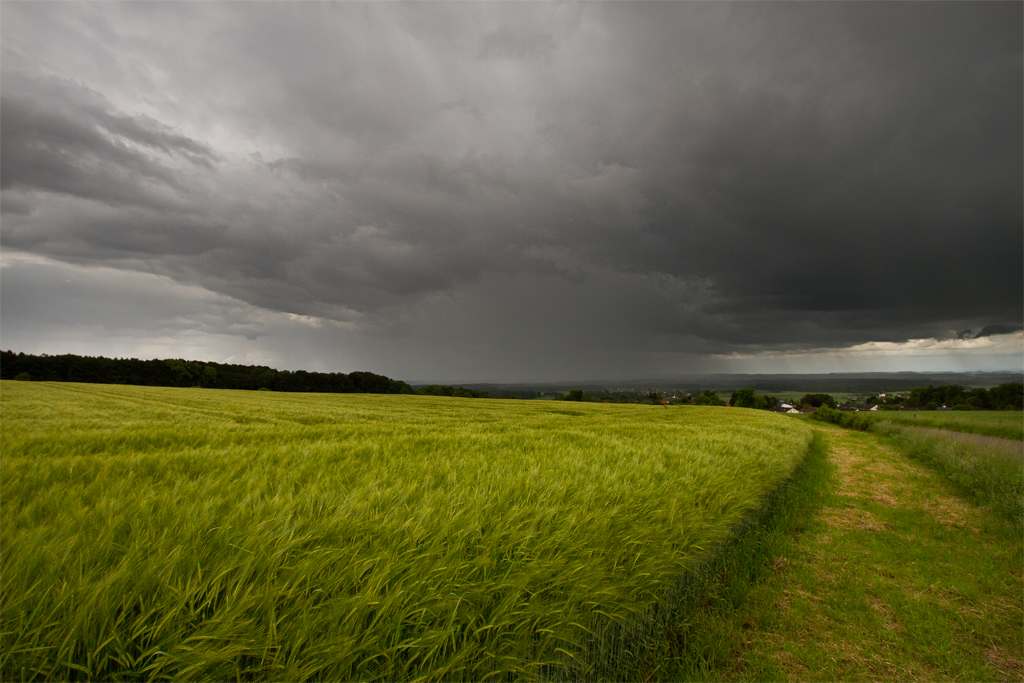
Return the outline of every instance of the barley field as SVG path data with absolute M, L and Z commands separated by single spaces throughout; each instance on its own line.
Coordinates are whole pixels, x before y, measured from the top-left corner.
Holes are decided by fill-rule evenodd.
M 630 647 L 632 638 L 672 596 L 673 586 L 791 473 L 807 451 L 812 431 L 804 424 L 775 414 L 741 409 L 512 401 L 405 396 L 302 394 L 3 381 L 0 385 L 0 676 L 5 680 L 273 679 L 403 680 L 583 679 Z

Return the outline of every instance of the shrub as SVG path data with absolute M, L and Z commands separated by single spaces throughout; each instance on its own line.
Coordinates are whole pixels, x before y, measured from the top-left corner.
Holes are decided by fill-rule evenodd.
M 718 394 L 710 390 L 705 390 L 702 394 L 693 398 L 691 402 L 695 405 L 703 405 L 722 406 L 726 404 L 719 399 Z
M 563 395 L 561 395 L 555 400 L 574 401 L 581 402 L 590 400 L 589 394 L 579 389 L 574 389 Z
M 836 408 L 836 402 L 831 395 L 822 393 L 817 393 L 813 394 L 805 394 L 800 401 L 800 405 L 808 405 L 815 408 L 826 406 L 833 409 Z
M 730 404 L 735 407 L 742 407 L 749 408 L 764 409 L 767 404 L 765 398 L 756 394 L 755 390 L 750 388 L 742 388 L 732 393 Z
M 861 431 L 867 431 L 871 425 L 871 419 L 864 415 L 839 411 L 824 405 L 812 414 L 810 418 L 819 421 L 832 423 L 844 427 Z

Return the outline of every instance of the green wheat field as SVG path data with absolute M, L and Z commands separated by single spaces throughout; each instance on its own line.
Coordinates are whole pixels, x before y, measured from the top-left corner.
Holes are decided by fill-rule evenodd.
M 813 433 L 807 425 L 769 413 L 741 409 L 483 400 L 406 396 L 299 394 L 4 381 L 0 386 L 2 506 L 0 596 L 0 675 L 5 680 L 143 679 L 412 680 L 583 678 L 630 647 L 631 639 L 672 596 L 673 587 L 789 474 L 805 455 Z

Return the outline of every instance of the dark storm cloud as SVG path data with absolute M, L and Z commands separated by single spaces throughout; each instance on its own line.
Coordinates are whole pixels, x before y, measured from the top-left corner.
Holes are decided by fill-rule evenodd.
M 208 146 L 179 134 L 152 118 L 112 112 L 102 96 L 75 83 L 54 78 L 25 76 L 16 72 L 4 75 L 3 93 L 0 97 L 0 118 L 3 122 L 0 175 L 0 188 L 33 189 L 67 194 L 117 205 L 144 204 L 165 207 L 169 202 L 160 196 L 159 189 L 183 190 L 178 169 L 172 169 L 155 157 L 154 153 L 180 158 L 208 169 L 216 157 Z
M 787 317 L 820 324 L 810 340 L 830 343 L 936 333 L 958 317 L 1020 318 L 1022 281 L 1020 36 L 1014 20 L 1020 7 L 949 4 L 925 8 L 886 5 L 784 6 L 761 10 L 764 29 L 747 48 L 765 58 L 761 73 L 745 88 L 718 73 L 700 90 L 702 106 L 710 113 L 698 122 L 699 140 L 694 146 L 683 132 L 696 124 L 683 105 L 674 126 L 683 134 L 658 136 L 659 144 L 678 145 L 667 155 L 652 154 L 657 208 L 649 215 L 650 243 L 634 242 L 635 268 L 695 273 L 714 278 L 723 298 L 713 311 L 748 320 L 769 313 L 785 330 Z M 739 342 L 774 337 L 771 325 L 745 324 Z
M 983 328 L 975 335 L 975 338 L 982 338 L 996 335 L 1009 334 L 1016 332 L 1020 332 L 1024 327 L 1021 325 L 1005 325 L 997 324 L 995 325 L 990 325 Z
M 3 246 L 80 264 L 109 265 L 171 277 L 276 311 L 354 321 L 377 334 L 422 335 L 438 348 L 462 338 L 503 357 L 564 321 L 598 349 L 672 348 L 698 354 L 769 348 L 806 348 L 953 335 L 969 327 L 982 337 L 1020 329 L 1024 292 L 1022 209 L 1022 6 L 1018 3 L 934 3 L 269 4 L 41 4 L 3 3 L 2 178 Z

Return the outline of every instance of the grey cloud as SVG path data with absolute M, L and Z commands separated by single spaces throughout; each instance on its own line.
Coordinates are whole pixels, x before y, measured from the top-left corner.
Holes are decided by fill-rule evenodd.
M 512 59 L 531 60 L 538 59 L 545 60 L 549 59 L 557 46 L 554 38 L 550 34 L 533 29 L 515 30 L 507 25 L 503 25 L 498 28 L 486 34 L 481 37 L 479 55 L 485 59 Z
M 218 158 L 208 146 L 178 133 L 171 128 L 148 116 L 111 115 L 96 109 L 94 113 L 99 124 L 111 133 L 171 155 L 178 154 L 199 165 L 212 169 L 212 162 Z
M 888 5 L 780 9 L 781 19 L 819 14 L 816 36 L 800 44 L 768 43 L 764 32 L 755 47 L 775 72 L 745 88 L 715 79 L 703 89 L 712 117 L 702 123 L 689 168 L 656 174 L 660 215 L 651 217 L 651 248 L 636 250 L 637 268 L 700 273 L 715 278 L 730 311 L 746 317 L 767 310 L 798 312 L 833 332 L 845 327 L 850 342 L 867 333 L 896 337 L 924 328 L 945 329 L 948 319 L 997 313 L 1017 319 L 1021 306 L 1021 131 L 1020 38 L 1009 19 L 1020 10 L 1003 4 L 976 12 L 963 5 L 933 6 L 910 22 L 905 8 Z M 966 273 L 986 273 L 1001 285 L 982 294 L 982 280 L 964 281 Z M 851 19 L 871 15 L 887 30 L 872 33 Z M 885 19 L 904 19 L 897 34 Z M 678 127 L 693 125 L 685 116 Z
M 1004 334 L 1009 334 L 1024 330 L 1024 325 L 1019 324 L 1015 325 L 996 324 L 994 325 L 988 325 L 982 328 L 973 338 L 981 338 Z
M 165 259 L 202 254 L 224 245 L 228 228 L 206 216 L 198 216 L 192 213 L 155 210 L 145 205 L 125 206 L 99 204 L 76 196 L 62 196 L 58 199 L 48 198 L 41 193 L 6 189 L 2 201 L 6 217 L 0 243 L 6 248 L 43 253 L 72 262 L 87 263 L 122 262 L 133 259 L 140 263 L 150 259 Z M 18 210 L 8 212 L 8 205 Z
M 573 238 L 595 238 L 597 232 L 636 231 L 644 205 L 635 172 L 616 166 L 553 169 L 530 161 L 478 156 L 449 159 L 435 155 L 398 153 L 347 165 L 311 162 L 295 159 L 278 161 L 269 166 L 278 177 L 297 176 L 301 181 L 321 184 L 333 198 L 337 211 L 304 235 L 318 244 L 299 260 L 308 282 L 304 285 L 326 297 L 342 292 L 350 304 L 364 310 L 394 303 L 394 297 L 442 291 L 477 280 L 483 271 L 560 273 L 566 277 L 577 277 L 579 270 L 556 263 L 556 253 L 573 247 Z
M 166 279 L 130 271 L 89 268 L 49 261 L 15 259 L 4 262 L 2 298 L 5 324 L 10 324 L 13 330 L 26 323 L 45 327 L 52 331 L 57 328 L 94 328 L 125 331 L 134 330 L 157 334 L 177 331 L 183 326 L 198 332 L 223 334 L 255 339 L 266 329 L 257 313 L 236 301 L 221 297 L 200 288 L 178 285 Z
M 4 90 L 0 100 L 0 116 L 3 120 L 2 150 L 3 164 L 0 168 L 0 188 L 36 189 L 67 194 L 118 205 L 139 203 L 168 209 L 174 203 L 160 188 L 182 191 L 181 174 L 138 147 L 182 157 L 192 164 L 210 169 L 216 156 L 207 145 L 190 139 L 148 117 L 112 112 L 102 96 L 72 82 L 43 76 L 33 77 L 14 73 L 4 75 Z
M 33 208 L 31 202 L 24 197 L 18 197 L 8 193 L 0 204 L 0 212 L 5 214 L 20 215 L 27 215 L 31 214 Z
M 517 344 L 541 355 L 536 334 L 568 319 L 598 348 L 625 350 L 642 338 L 691 354 L 836 346 L 1018 326 L 1024 306 L 1021 35 L 1020 4 L 749 3 L 457 4 L 346 4 L 75 5 L 58 20 L 56 7 L 6 3 L 4 11 L 3 245 L 84 264 L 114 263 L 196 284 L 272 310 L 358 322 L 366 330 L 443 341 L 445 335 L 471 337 L 500 356 Z M 97 46 L 82 24 L 108 37 Z M 422 318 L 427 311 L 441 317 L 440 329 Z M 49 61 L 34 64 L 29 44 Z

